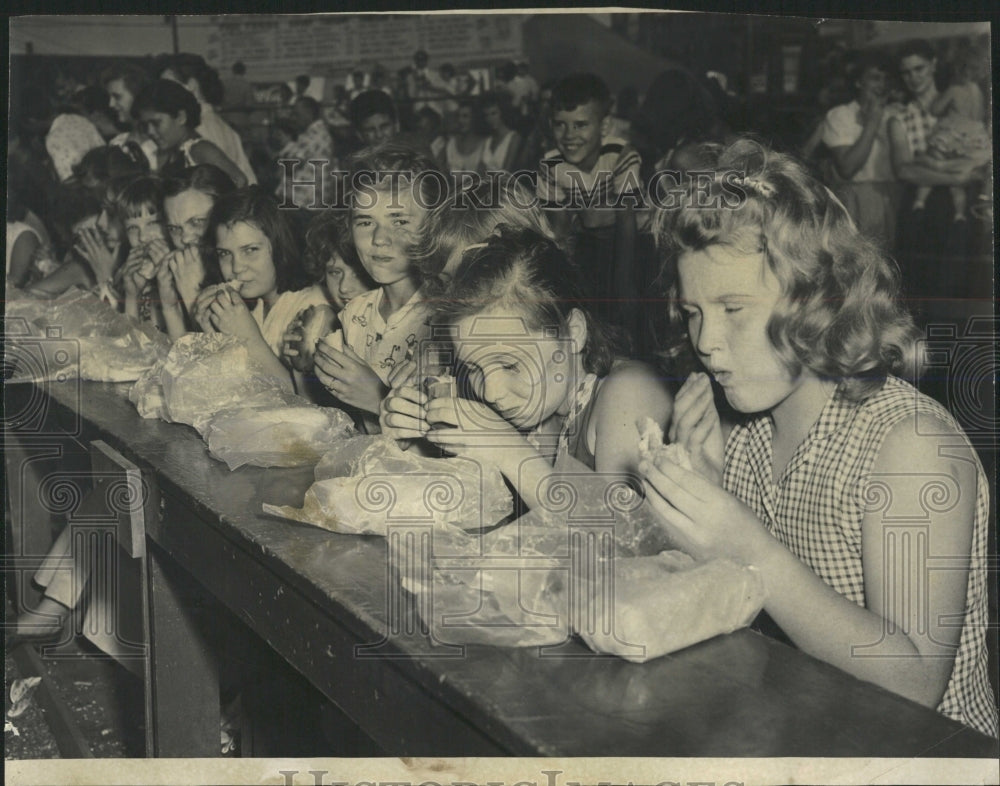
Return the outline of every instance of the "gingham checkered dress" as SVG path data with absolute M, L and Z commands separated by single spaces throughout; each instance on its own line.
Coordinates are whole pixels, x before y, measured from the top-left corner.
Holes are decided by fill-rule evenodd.
M 831 398 L 775 485 L 772 470 L 772 429 L 770 417 L 760 417 L 735 427 L 727 441 L 723 486 L 754 510 L 773 535 L 838 593 L 865 607 L 861 528 L 867 506 L 887 503 L 870 475 L 886 435 L 898 423 L 919 413 L 934 416 L 962 433 L 952 416 L 940 405 L 898 378 L 890 377 L 879 392 L 857 404 L 837 393 Z M 987 480 L 978 459 L 975 516 L 965 617 L 953 670 L 937 711 L 992 736 L 997 736 L 997 709 L 989 681 L 985 638 L 987 631 L 987 545 L 989 504 Z

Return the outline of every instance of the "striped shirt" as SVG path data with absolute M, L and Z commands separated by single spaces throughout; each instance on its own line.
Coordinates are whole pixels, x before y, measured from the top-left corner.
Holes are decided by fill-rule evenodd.
M 727 441 L 723 486 L 754 510 L 773 536 L 822 578 L 824 582 L 859 606 L 866 606 L 862 557 L 862 519 L 877 505 L 888 508 L 891 501 L 881 482 L 873 476 L 873 468 L 887 434 L 895 425 L 918 414 L 933 416 L 961 433 L 960 428 L 946 409 L 898 378 L 889 377 L 881 391 L 861 402 L 851 402 L 838 393 L 833 395 L 775 484 L 772 469 L 772 429 L 770 417 L 758 417 L 735 427 Z M 977 473 L 975 515 L 964 619 L 953 670 L 937 711 L 987 734 L 997 736 L 997 708 L 989 681 L 986 644 L 987 623 L 987 545 L 989 514 L 988 482 L 978 459 L 974 459 Z M 908 516 L 900 525 L 903 538 L 907 529 L 919 544 L 922 521 Z M 936 499 L 921 500 L 927 518 L 942 507 Z M 893 516 L 884 511 L 888 535 Z M 954 488 L 951 504 L 963 490 Z
M 586 172 L 567 162 L 558 149 L 550 150 L 541 161 L 536 193 L 544 207 L 559 207 L 583 210 L 589 216 L 584 221 L 585 226 L 602 226 L 614 223 L 614 213 L 609 210 L 599 211 L 605 215 L 604 220 L 596 220 L 592 217 L 601 207 L 612 207 L 620 195 L 637 191 L 641 186 L 639 170 L 641 159 L 635 149 L 619 138 L 609 137 L 603 139 L 598 159 L 592 170 Z

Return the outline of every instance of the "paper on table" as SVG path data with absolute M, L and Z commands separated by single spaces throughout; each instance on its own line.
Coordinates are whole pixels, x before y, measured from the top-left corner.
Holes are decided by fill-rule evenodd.
M 244 465 L 267 467 L 290 467 L 314 464 L 330 449 L 331 444 L 344 440 L 354 432 L 353 423 L 349 415 L 338 409 L 316 407 L 303 398 L 296 403 L 290 395 L 287 401 L 275 406 L 232 408 L 218 413 L 206 425 L 204 435 L 212 457 L 225 461 L 231 470 Z
M 370 534 L 385 535 L 393 524 L 427 524 L 437 527 L 454 527 L 476 529 L 491 526 L 509 516 L 513 509 L 512 497 L 497 468 L 462 458 L 430 458 L 402 451 L 393 439 L 381 436 L 367 446 L 350 476 L 317 480 L 306 492 L 302 508 L 264 504 L 264 512 L 347 534 Z M 321 460 L 328 466 L 337 461 L 335 456 Z

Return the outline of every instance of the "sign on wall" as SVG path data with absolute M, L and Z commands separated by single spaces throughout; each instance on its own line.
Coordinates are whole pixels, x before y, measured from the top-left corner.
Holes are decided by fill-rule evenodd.
M 249 78 L 255 82 L 286 80 L 303 73 L 318 76 L 342 75 L 356 68 L 370 69 L 377 63 L 392 71 L 412 63 L 412 54 L 419 49 L 427 50 L 432 68 L 449 61 L 457 66 L 516 58 L 523 54 L 521 30 L 524 14 L 335 15 L 279 16 L 256 17 L 249 15 L 216 16 L 211 19 L 216 29 L 211 35 L 206 59 L 222 73 L 227 73 L 235 61 L 246 63 Z

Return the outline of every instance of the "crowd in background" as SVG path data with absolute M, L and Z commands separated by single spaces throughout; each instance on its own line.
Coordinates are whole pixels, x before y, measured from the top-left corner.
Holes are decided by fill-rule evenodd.
M 538 84 L 527 61 L 501 63 L 491 70 L 468 70 L 431 62 L 426 52 L 417 51 L 411 65 L 392 73 L 381 67 L 357 68 L 326 88 L 326 100 L 306 74 L 283 86 L 274 102 L 262 105 L 243 63 L 234 63 L 225 80 L 197 54 L 164 55 L 141 62 L 124 60 L 95 73 L 29 72 L 25 84 L 14 84 L 9 143 L 7 282 L 22 287 L 80 257 L 73 227 L 84 192 L 106 202 L 108 184 L 142 172 L 175 178 L 192 166 L 212 163 L 238 186 L 257 183 L 283 206 L 298 208 L 297 232 L 337 187 L 332 180 L 358 150 L 392 140 L 429 156 L 443 172 L 532 172 L 544 181 L 544 163 L 559 153 L 551 119 L 553 81 Z M 948 47 L 949 62 L 926 42 L 908 42 L 893 52 L 838 52 L 827 66 L 828 80 L 817 97 L 815 119 L 807 131 L 762 141 L 800 154 L 844 203 L 855 220 L 897 260 L 916 311 L 928 311 L 921 299 L 974 297 L 984 283 L 985 260 L 991 259 L 992 182 L 988 176 L 991 142 L 987 54 L 974 47 Z M 700 145 L 755 131 L 741 98 L 723 73 L 698 74 L 672 67 L 653 78 L 643 94 L 629 86 L 610 96 L 601 135 L 634 152 L 640 182 L 646 184 L 656 170 L 697 170 Z M 636 219 L 639 233 L 623 247 L 621 236 L 597 238 L 597 245 L 617 242 L 627 271 L 617 282 L 601 279 L 620 300 L 645 290 L 660 272 L 639 210 Z M 584 255 L 596 237 L 578 216 L 570 230 Z M 632 318 L 633 344 L 644 345 L 644 324 Z M 76 279 L 64 271 L 51 287 Z

